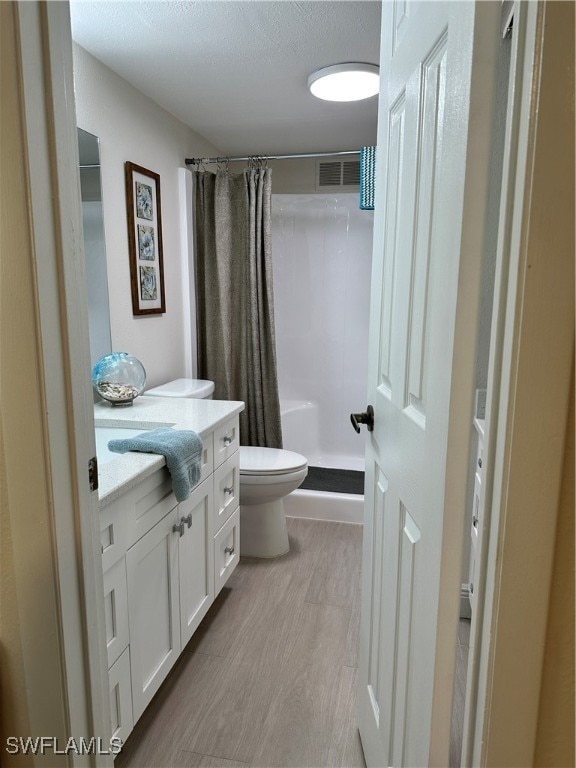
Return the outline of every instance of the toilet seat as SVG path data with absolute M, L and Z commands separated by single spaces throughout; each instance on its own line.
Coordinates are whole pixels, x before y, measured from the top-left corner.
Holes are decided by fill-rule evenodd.
M 307 468 L 307 458 L 298 453 L 281 449 L 275 449 L 250 446 L 240 446 L 240 475 L 245 477 L 254 476 L 270 476 L 291 474 Z

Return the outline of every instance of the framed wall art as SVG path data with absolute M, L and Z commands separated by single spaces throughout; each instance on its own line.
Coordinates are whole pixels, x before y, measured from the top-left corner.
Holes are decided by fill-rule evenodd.
M 125 175 L 132 302 L 134 315 L 144 315 L 161 314 L 165 312 L 164 274 L 163 269 L 160 181 L 159 175 L 131 162 L 125 162 Z

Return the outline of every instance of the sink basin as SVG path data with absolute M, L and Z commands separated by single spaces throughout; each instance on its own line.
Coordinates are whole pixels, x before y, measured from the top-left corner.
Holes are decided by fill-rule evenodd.
M 107 463 L 122 456 L 122 454 L 110 451 L 107 446 L 109 441 L 115 439 L 127 439 L 141 434 L 149 430 L 140 428 L 109 427 L 95 426 L 96 448 L 98 463 L 103 464 Z

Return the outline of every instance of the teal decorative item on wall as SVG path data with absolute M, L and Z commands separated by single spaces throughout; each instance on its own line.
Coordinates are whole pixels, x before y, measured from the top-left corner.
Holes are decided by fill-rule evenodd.
M 376 155 L 376 146 L 369 146 L 361 148 L 360 159 L 360 209 L 365 210 L 374 210 L 375 175 Z

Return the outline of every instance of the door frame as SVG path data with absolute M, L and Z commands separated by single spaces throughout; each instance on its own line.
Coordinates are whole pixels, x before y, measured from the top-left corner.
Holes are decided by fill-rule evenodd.
M 566 414 L 563 406 L 568 394 L 566 351 L 570 333 L 558 334 L 559 313 L 566 324 L 566 292 L 572 293 L 573 250 L 568 265 L 565 247 L 557 251 L 558 275 L 546 274 L 536 248 L 540 215 L 531 215 L 535 200 L 548 198 L 555 171 L 541 166 L 536 188 L 532 174 L 543 149 L 539 142 L 543 119 L 537 125 L 538 97 L 549 98 L 537 85 L 549 83 L 545 70 L 555 41 L 544 36 L 545 23 L 562 10 L 547 11 L 544 1 L 517 5 L 526 16 L 522 83 L 516 100 L 518 140 L 509 163 L 516 169 L 507 194 L 513 212 L 508 273 L 498 295 L 498 360 L 495 353 L 491 375 L 499 384 L 499 396 L 488 405 L 487 442 L 494 459 L 486 474 L 495 488 L 490 500 L 492 519 L 484 573 L 485 582 L 483 620 L 477 623 L 479 667 L 474 684 L 475 711 L 469 713 L 466 729 L 473 764 L 502 764 L 503 730 L 519 697 L 523 703 L 514 716 L 518 733 L 532 733 L 538 709 L 540 674 L 528 692 L 498 680 L 498 668 L 511 655 L 515 627 L 539 627 L 533 641 L 524 635 L 525 653 L 541 671 L 543 639 L 547 616 L 547 584 L 553 558 L 553 527 L 548 509 L 541 502 L 554 496 L 561 472 Z M 20 56 L 25 83 L 21 88 L 26 114 L 28 151 L 40 164 L 41 173 L 34 167 L 35 196 L 28 202 L 35 242 L 52 244 L 44 267 L 37 262 L 38 272 L 48 268 L 50 280 L 38 274 L 37 306 L 40 343 L 44 343 L 40 387 L 49 406 L 46 457 L 50 464 L 55 503 L 52 509 L 58 581 L 63 670 L 61 682 L 67 702 L 67 733 L 104 733 L 109 717 L 101 572 L 96 565 L 99 552 L 97 501 L 86 482 L 86 459 L 94 454 L 92 402 L 89 385 L 88 339 L 80 210 L 70 28 L 68 3 L 42 3 L 36 0 L 16 4 L 20 25 Z M 535 381 L 529 364 L 542 353 L 559 365 L 556 397 L 543 404 L 541 376 Z M 546 468 L 550 477 L 532 499 L 521 486 L 527 468 L 537 469 L 542 457 L 541 444 L 553 437 L 553 450 L 547 451 Z M 517 595 L 517 573 L 527 576 L 539 599 L 510 608 L 510 598 Z M 538 542 L 540 583 L 523 563 L 524 546 Z M 522 511 L 527 503 L 534 514 L 530 528 L 517 542 L 514 537 L 525 520 Z M 47 216 L 39 206 L 41 196 L 54 202 L 54 216 Z M 51 659 L 38 643 L 38 663 L 52 664 Z M 537 319 L 539 323 L 536 344 L 530 346 L 527 341 Z M 105 755 L 91 758 L 95 765 L 111 765 L 111 758 Z M 38 733 L 46 713 L 37 712 Z M 533 405 L 545 406 L 535 420 Z M 48 342 L 57 328 L 59 344 Z M 87 764 L 84 760 L 69 757 L 70 764 Z M 33 706 L 33 686 L 29 692 L 29 704 Z M 553 219 L 560 212 L 547 209 Z M 543 479 L 542 466 L 535 476 Z M 549 348 L 550 337 L 558 341 Z M 506 710 L 506 719 L 496 716 Z
M 56 749 L 64 749 L 67 737 L 102 738 L 88 756 L 71 751 L 63 756 L 52 756 L 52 765 L 113 766 L 109 753 L 110 711 L 97 491 L 90 490 L 88 462 L 95 453 L 93 402 L 91 387 L 87 303 L 69 5 L 65 2 L 28 1 L 3 4 L 15 27 L 15 47 L 11 65 L 17 73 L 22 142 L 26 151 L 22 173 L 27 192 L 27 218 L 30 242 L 29 267 L 22 258 L 22 280 L 30 268 L 34 289 L 35 345 L 37 360 L 35 395 L 41 405 L 42 421 L 34 426 L 42 435 L 42 451 L 47 480 L 44 491 L 50 519 L 36 523 L 36 510 L 10 509 L 14 561 L 30 550 L 30 526 L 44 525 L 41 537 L 34 541 L 34 562 L 27 561 L 28 572 L 17 568 L 14 588 L 19 601 L 21 640 L 30 732 L 17 736 L 47 736 L 57 739 Z M 41 606 L 54 605 L 50 620 L 41 629 L 31 619 Z M 22 456 L 15 456 L 7 434 L 6 454 L 22 465 Z M 3 407 L 23 407 L 23 403 L 3 402 Z M 31 594 L 30 573 L 35 574 L 34 589 Z
M 462 765 L 532 765 L 535 751 L 555 543 L 557 510 L 563 469 L 565 433 L 575 425 L 567 423 L 574 362 L 574 115 L 566 89 L 566 73 L 574 74 L 574 7 L 564 2 L 517 2 L 513 4 L 512 50 L 489 369 L 485 432 L 482 549 L 477 589 L 478 599 L 472 620 Z

